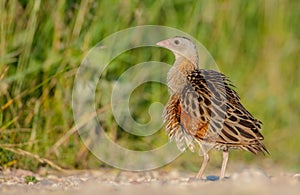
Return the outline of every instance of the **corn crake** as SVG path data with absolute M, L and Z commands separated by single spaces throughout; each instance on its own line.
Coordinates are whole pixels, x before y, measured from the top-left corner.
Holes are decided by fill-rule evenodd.
M 183 152 L 187 146 L 193 151 L 199 146 L 200 150 L 204 157 L 202 164 L 196 178 L 202 178 L 203 173 L 209 160 L 208 149 L 215 148 L 223 152 L 223 159 L 220 176 L 220 180 L 224 178 L 228 159 L 228 149 L 243 149 L 251 152 L 255 154 L 259 152 L 270 154 L 262 142 L 263 138 L 261 131 L 262 122 L 251 115 L 240 102 L 240 98 L 229 79 L 223 74 L 213 70 L 200 69 L 197 49 L 195 45 L 189 38 L 177 36 L 172 38 L 158 42 L 157 45 L 170 50 L 175 54 L 175 61 L 167 76 L 167 82 L 170 98 L 165 107 L 163 116 L 169 138 L 176 141 L 178 148 Z

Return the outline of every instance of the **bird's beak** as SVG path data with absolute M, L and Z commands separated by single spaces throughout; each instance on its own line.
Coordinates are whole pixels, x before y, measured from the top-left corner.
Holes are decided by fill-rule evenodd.
M 164 40 L 162 41 L 161 41 L 157 43 L 156 44 L 156 45 L 167 48 L 169 45 L 169 41 L 168 40 Z

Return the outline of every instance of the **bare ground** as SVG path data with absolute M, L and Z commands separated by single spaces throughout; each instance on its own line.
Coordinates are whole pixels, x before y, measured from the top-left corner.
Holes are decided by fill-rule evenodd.
M 224 180 L 218 181 L 216 176 L 208 176 L 206 180 L 197 180 L 192 178 L 194 174 L 178 172 L 179 171 L 165 171 L 159 170 L 148 172 L 127 172 L 116 170 L 102 170 L 70 171 L 67 173 L 44 173 L 38 174 L 23 170 L 5 170 L 0 172 L 0 194 L 64 194 L 68 195 L 87 194 L 151 194 L 155 193 L 176 195 L 177 194 L 300 194 L 300 174 L 279 172 L 271 175 L 259 169 L 250 168 L 235 172 L 228 173 L 229 176 Z M 37 182 L 30 182 L 27 176 L 33 176 Z

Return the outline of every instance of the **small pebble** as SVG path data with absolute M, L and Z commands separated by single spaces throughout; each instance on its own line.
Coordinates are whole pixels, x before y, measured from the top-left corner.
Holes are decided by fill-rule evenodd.
M 219 180 L 219 176 L 212 175 L 208 175 L 210 176 L 207 176 L 206 180 L 211 181 L 215 181 Z

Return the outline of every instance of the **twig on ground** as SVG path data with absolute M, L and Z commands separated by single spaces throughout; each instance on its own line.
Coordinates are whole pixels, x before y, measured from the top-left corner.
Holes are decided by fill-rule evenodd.
M 0 148 L 5 149 L 3 150 L 7 150 L 19 155 L 26 156 L 33 158 L 37 160 L 41 163 L 45 163 L 52 167 L 53 168 L 57 170 L 62 172 L 66 172 L 66 170 L 61 167 L 50 160 L 45 158 L 43 158 L 36 154 L 31 153 L 27 151 L 23 150 L 19 148 L 14 148 L 8 147 L 4 145 L 1 145 L 0 143 Z

